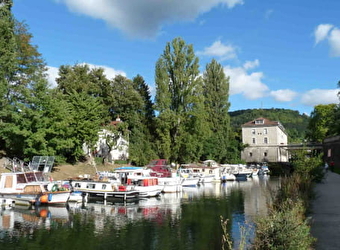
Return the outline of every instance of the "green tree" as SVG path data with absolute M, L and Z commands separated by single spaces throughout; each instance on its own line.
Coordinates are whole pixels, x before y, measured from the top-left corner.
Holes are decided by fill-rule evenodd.
M 60 66 L 59 71 L 59 75 L 56 80 L 58 84 L 58 89 L 62 91 L 63 94 L 71 93 L 75 91 L 79 93 L 84 92 L 90 96 L 99 97 L 105 97 L 105 91 L 110 82 L 106 77 L 104 73 L 104 68 L 91 68 L 86 64 L 77 64 L 72 66 L 68 65 L 64 65 Z
M 47 86 L 47 81 L 45 77 L 46 68 L 45 63 L 37 49 L 31 42 L 33 36 L 28 31 L 27 25 L 21 22 L 16 21 L 10 12 L 12 1 L 0 1 L 0 11 L 1 15 L 0 24 L 1 36 L 0 40 L 1 46 L 0 74 L 2 102 L 1 105 L 1 115 L 0 132 L 2 140 L 2 147 L 9 156 L 14 156 L 22 158 L 29 158 L 36 154 L 46 154 L 53 153 L 54 149 L 48 146 L 46 135 L 51 124 L 47 109 L 51 96 Z
M 132 128 L 130 135 L 129 147 L 130 159 L 134 164 L 139 165 L 146 165 L 152 159 L 157 158 L 154 147 L 155 129 L 155 117 L 149 88 L 142 76 L 138 75 L 133 78 L 134 87 L 140 95 L 142 99 L 143 104 L 141 109 L 137 111 L 139 118 L 139 125 Z
M 96 97 L 90 96 L 85 93 L 79 93 L 75 91 L 69 94 L 67 99 L 70 106 L 70 127 L 72 132 L 70 136 L 73 143 L 72 151 L 69 159 L 72 160 L 77 161 L 84 156 L 84 142 L 89 150 L 87 153 L 91 158 L 94 147 L 97 142 L 99 137 L 98 133 L 102 127 L 103 121 L 103 117 L 105 117 L 105 108 L 100 100 Z
M 143 122 L 147 122 L 149 129 L 154 129 L 153 122 L 155 116 L 153 106 L 153 101 L 152 103 L 149 87 L 144 80 L 142 76 L 138 75 L 137 76 L 133 78 L 133 80 L 134 88 L 137 90 L 141 97 L 143 102 L 143 106 L 141 110 L 139 110 L 143 118 Z
M 123 121 L 128 123 L 130 130 L 134 125 L 139 123 L 139 115 L 136 113 L 143 109 L 143 101 L 141 96 L 135 88 L 133 82 L 129 79 L 121 75 L 117 75 L 114 79 L 112 79 L 108 88 L 106 91 L 107 94 L 106 101 L 107 106 L 110 107 L 110 113 L 111 119 L 115 119 L 116 117 L 120 117 Z
M 13 16 L 11 12 L 12 2 L 11 0 L 0 0 L 0 98 L 0 116 L 2 122 L 7 115 L 7 111 L 9 107 L 10 101 L 10 85 L 13 81 L 16 71 L 17 66 L 16 62 L 17 52 L 17 47 L 14 30 L 14 25 L 15 21 Z
M 334 113 L 335 113 L 337 109 L 337 105 L 335 104 L 330 104 L 324 105 L 320 104 L 315 106 L 314 109 L 311 114 L 310 119 L 308 126 L 307 137 L 310 140 L 314 142 L 322 142 L 326 137 L 330 135 L 330 131 L 332 130 L 332 126 L 334 118 Z
M 229 100 L 229 79 L 225 76 L 222 65 L 213 59 L 206 67 L 203 77 L 204 87 L 203 86 L 205 100 L 204 103 L 205 109 L 207 116 L 207 121 L 209 129 L 209 136 L 204 144 L 204 154 L 205 158 L 210 158 L 220 162 L 224 162 L 227 160 L 227 156 L 230 133 L 230 118 L 228 112 L 230 105 Z
M 183 162 L 195 160 L 199 157 L 202 152 L 202 141 L 204 137 L 204 98 L 202 92 L 202 81 L 199 75 L 199 61 L 194 52 L 193 45 L 188 45 L 180 38 L 175 38 L 172 42 L 167 44 L 163 53 L 156 64 L 155 83 L 156 81 L 156 99 L 155 104 L 158 115 L 157 119 L 158 149 L 160 157 L 169 159 L 176 162 Z
M 334 118 L 330 126 L 330 134 L 333 135 L 339 135 L 340 133 L 340 103 L 338 103 L 336 107 L 336 109 L 333 116 Z M 340 80 L 337 84 L 337 87 L 340 88 Z M 339 101 L 340 99 L 340 92 L 339 90 L 338 95 Z

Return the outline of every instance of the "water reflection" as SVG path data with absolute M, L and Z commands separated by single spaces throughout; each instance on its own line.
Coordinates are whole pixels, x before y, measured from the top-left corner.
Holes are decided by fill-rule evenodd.
M 13 208 L 1 211 L 0 224 L 0 244 L 8 249 L 15 249 L 22 244 L 30 244 L 32 248 L 36 247 L 48 249 L 91 249 L 95 248 L 108 249 L 128 249 L 221 249 L 221 238 L 222 234 L 220 222 L 220 216 L 230 220 L 228 226 L 230 233 L 237 242 L 239 238 L 239 225 L 252 219 L 254 215 L 267 213 L 268 196 L 265 195 L 269 186 L 275 188 L 279 182 L 275 179 L 254 179 L 242 182 L 209 183 L 196 188 L 192 187 L 184 188 L 182 193 L 164 194 L 157 198 L 144 199 L 133 203 L 104 203 L 96 202 L 83 205 L 71 205 L 67 207 L 43 207 L 36 209 Z

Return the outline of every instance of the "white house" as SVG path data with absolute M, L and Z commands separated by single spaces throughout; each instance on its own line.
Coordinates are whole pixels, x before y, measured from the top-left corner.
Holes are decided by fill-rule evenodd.
M 242 125 L 242 143 L 249 145 L 241 152 L 241 158 L 247 162 L 288 162 L 289 158 L 288 152 L 286 147 L 288 142 L 288 138 L 285 129 L 281 123 L 277 121 L 272 121 L 265 118 L 261 117 L 254 120 L 248 122 Z
M 125 160 L 129 158 L 129 154 L 128 151 L 129 147 L 128 138 L 124 138 L 120 133 L 114 133 L 107 129 L 104 128 L 98 132 L 99 138 L 95 145 L 94 156 L 101 157 L 107 157 L 107 162 L 112 162 L 116 160 Z M 113 121 L 109 124 L 112 126 L 117 126 L 118 123 L 123 123 L 119 117 L 115 120 L 117 121 Z M 88 146 L 84 145 L 84 152 L 89 152 Z M 111 146 L 111 151 L 110 149 Z

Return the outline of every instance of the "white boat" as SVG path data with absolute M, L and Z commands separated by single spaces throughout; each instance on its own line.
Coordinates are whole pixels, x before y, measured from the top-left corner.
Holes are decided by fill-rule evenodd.
M 182 165 L 177 171 L 177 175 L 179 176 L 181 180 L 181 184 L 183 187 L 188 186 L 196 186 L 199 184 L 200 180 L 200 176 L 196 174 L 194 174 L 192 169 L 190 168 L 185 168 L 185 165 Z
M 113 199 L 121 199 L 125 200 L 132 199 L 139 199 L 139 192 L 134 190 L 127 190 L 125 186 L 110 182 L 111 181 L 89 180 L 71 180 L 70 183 L 72 187 L 73 191 L 83 192 L 86 197 L 86 201 L 88 199 L 96 199 L 96 198 L 104 200 Z M 78 192 L 76 197 L 72 197 L 73 201 L 79 201 L 80 197 Z
M 70 191 L 61 186 L 60 183 L 49 181 L 47 177 L 44 172 L 40 171 L 30 171 L 26 172 L 16 172 L 2 173 L 0 181 L 0 195 L 5 199 L 11 199 L 15 205 L 35 205 L 37 206 L 41 204 L 54 205 L 65 205 L 68 200 L 70 195 Z
M 160 194 L 163 190 L 163 185 L 159 185 L 157 177 L 145 176 L 132 176 L 128 178 L 126 188 L 128 190 L 134 190 L 139 192 L 139 196 L 142 197 L 154 197 L 160 195 Z
M 236 180 L 236 176 L 231 172 L 234 170 L 234 166 L 236 165 L 230 164 L 221 164 L 221 181 L 223 182 L 230 181 L 234 181 Z
M 269 175 L 270 171 L 267 165 L 262 165 L 259 170 L 259 173 L 257 174 L 262 175 Z
M 141 167 L 134 167 L 129 166 L 117 168 L 113 171 L 121 182 L 121 184 L 125 186 L 127 191 L 133 190 L 139 192 L 139 197 L 151 197 L 158 196 L 163 190 L 163 186 L 158 184 L 158 177 L 150 176 L 151 170 L 147 168 Z
M 181 192 L 182 190 L 181 178 L 177 177 L 161 177 L 163 178 L 158 178 L 158 184 L 161 186 L 163 186 L 163 193 L 172 193 Z
M 129 166 L 125 166 L 123 167 L 115 168 L 113 172 L 113 174 L 123 185 L 126 184 L 128 179 L 136 178 L 144 176 L 150 176 L 150 174 L 151 170 L 146 168 L 140 167 Z
M 181 178 L 181 183 L 182 187 L 190 187 L 197 186 L 199 183 L 199 178 L 189 177 L 185 178 Z
M 235 176 L 237 181 L 238 180 L 247 180 L 247 178 L 251 177 L 252 173 L 253 173 L 252 169 L 248 168 L 246 167 L 248 166 L 241 164 L 237 164 L 239 165 L 235 165 L 233 169 L 232 167 L 232 172 Z

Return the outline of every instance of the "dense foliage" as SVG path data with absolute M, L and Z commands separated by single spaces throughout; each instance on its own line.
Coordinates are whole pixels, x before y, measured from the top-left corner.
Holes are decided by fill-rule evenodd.
M 322 104 L 315 106 L 312 112 L 310 121 L 308 125 L 307 138 L 312 141 L 322 142 L 325 138 L 340 135 L 340 103 L 336 104 Z M 340 80 L 336 86 L 340 89 Z M 340 90 L 338 93 L 339 101 L 340 99 Z

